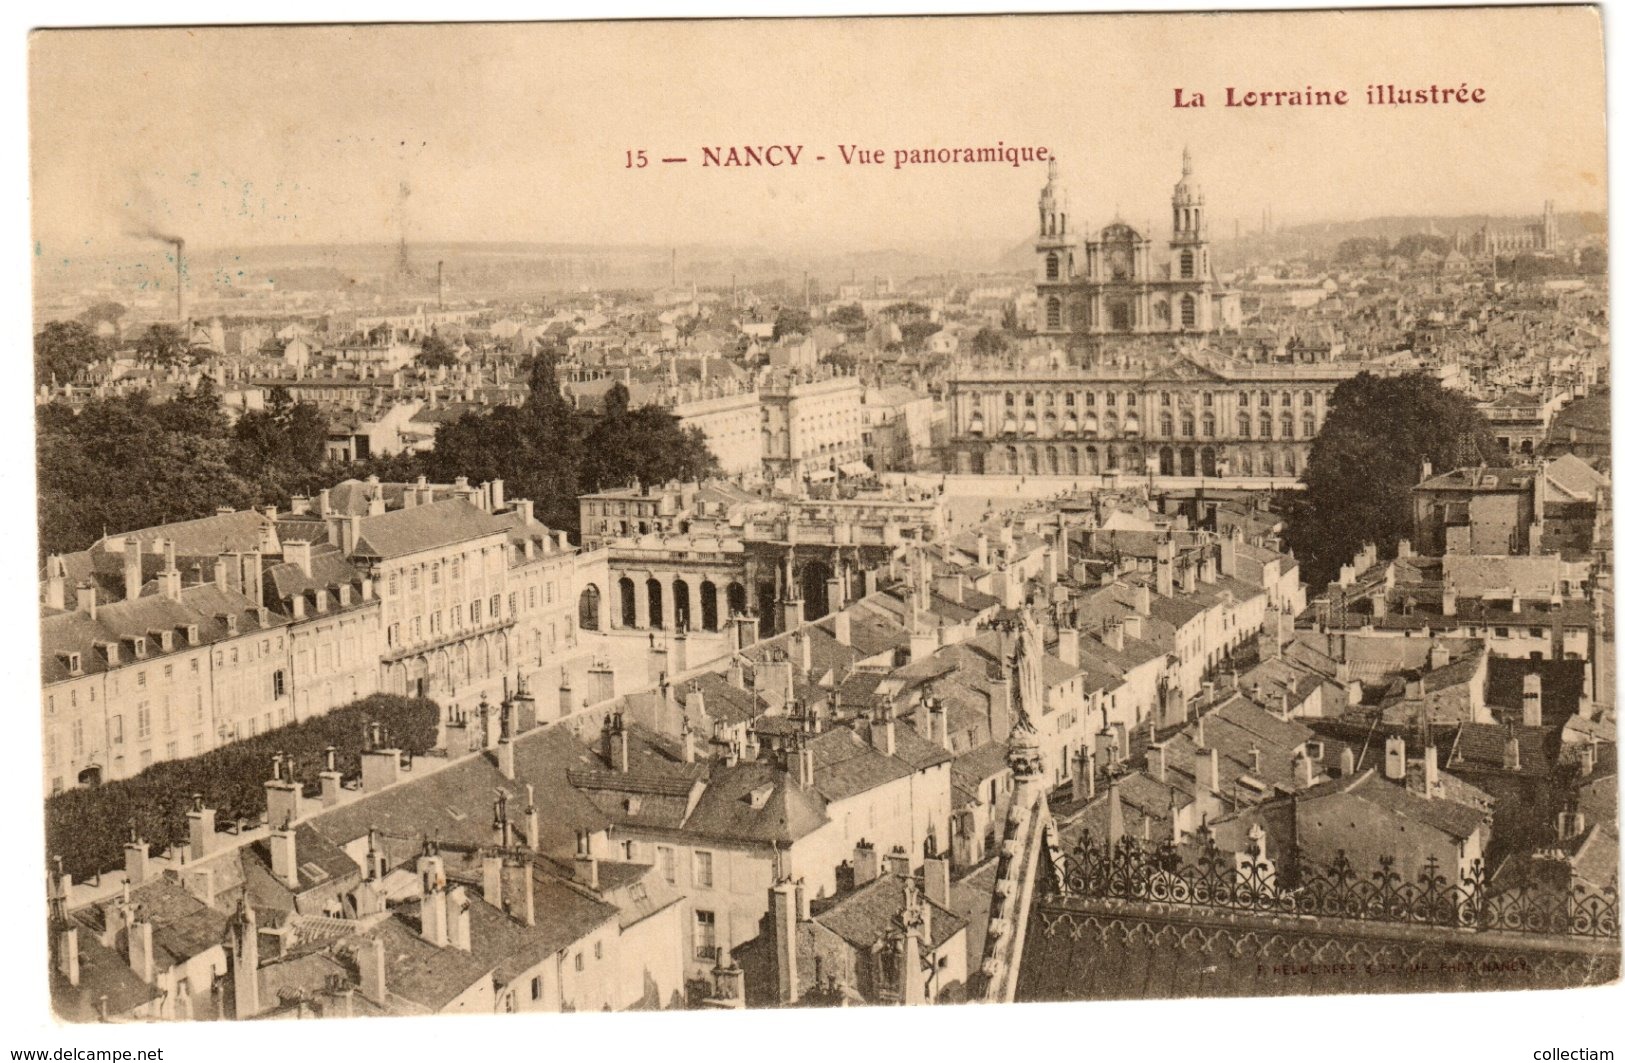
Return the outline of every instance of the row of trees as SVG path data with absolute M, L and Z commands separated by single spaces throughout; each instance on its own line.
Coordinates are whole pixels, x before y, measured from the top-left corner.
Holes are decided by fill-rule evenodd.
M 294 402 L 285 389 L 271 389 L 265 410 L 245 412 L 232 423 L 208 377 L 162 401 L 145 392 L 88 401 L 76 412 L 62 404 L 47 404 L 36 410 L 40 546 L 43 553 L 66 553 L 87 547 L 105 534 L 209 515 L 222 506 L 286 505 L 291 497 L 349 477 L 403 481 L 426 475 L 433 481 L 505 479 L 511 496 L 534 499 L 539 520 L 571 532 L 578 529 L 577 494 L 636 481 L 647 483 L 701 478 L 717 470 L 702 433 L 681 428 L 669 411 L 653 407 L 633 410 L 624 386 L 611 388 L 600 414 L 580 413 L 559 393 L 553 355 L 544 353 L 533 362 L 527 403 L 472 411 L 439 429 L 433 451 L 384 457 L 361 463 L 340 465 L 325 458 L 328 419 L 316 405 Z
M 77 319 L 48 322 L 34 337 L 36 384 L 41 385 L 69 383 L 93 363 L 112 356 L 120 349 L 121 344 L 98 333 L 97 327 L 103 319 L 92 318 L 88 312 Z M 164 366 L 180 364 L 205 354 L 190 350 L 187 337 L 178 326 L 154 322 L 135 339 L 134 348 L 136 359 L 147 366 Z
M 1440 471 L 1494 461 L 1500 452 L 1488 423 L 1466 395 L 1446 389 L 1430 373 L 1414 372 L 1394 377 L 1378 377 L 1364 372 L 1336 387 L 1324 425 L 1313 443 L 1300 492 L 1288 492 L 1280 501 L 1286 521 L 1285 540 L 1302 565 L 1302 579 L 1313 593 L 1337 576 L 1340 566 L 1350 561 L 1365 542 L 1374 542 L 1385 557 L 1395 554 L 1399 540 L 1411 536 L 1412 516 L 1411 491 L 1425 462 Z
M 122 866 L 124 845 L 132 830 L 157 850 L 187 841 L 189 828 L 186 814 L 193 794 L 201 795 L 206 806 L 215 809 L 221 827 L 239 820 L 256 825 L 265 811 L 264 783 L 270 776 L 272 756 L 282 752 L 288 759 L 290 777 L 305 784 L 307 792 L 314 796 L 328 746 L 335 747 L 338 771 L 355 775 L 371 724 L 380 724 L 387 744 L 420 755 L 437 746 L 440 710 L 434 701 L 376 694 L 320 716 L 268 731 L 191 758 L 157 763 L 131 778 L 65 791 L 46 800 L 46 854 L 63 861 L 63 869 L 79 880 Z
M 577 530 L 579 522 L 577 495 L 627 484 L 699 479 L 716 473 L 717 463 L 700 430 L 682 427 L 668 410 L 654 406 L 631 409 L 628 390 L 618 382 L 606 393 L 600 413 L 580 412 L 559 393 L 554 355 L 545 351 L 532 362 L 528 400 L 519 407 L 504 406 L 472 411 L 438 429 L 433 451 L 389 465 L 395 475 L 420 472 L 439 482 L 461 474 L 475 481 L 503 478 L 510 497 L 526 497 L 535 501 L 537 518 L 554 527 Z
M 1334 261 L 1341 264 L 1356 263 L 1368 257 L 1386 258 L 1390 256 L 1397 256 L 1413 260 L 1428 250 L 1439 256 L 1447 255 L 1453 248 L 1452 242 L 1441 234 L 1411 233 L 1392 241 L 1387 237 L 1351 237 L 1340 242 L 1334 253 Z
M 224 505 L 240 508 L 275 502 L 284 505 L 289 497 L 325 481 L 340 471 L 325 460 L 326 418 L 312 405 L 292 402 L 285 390 L 273 389 L 266 410 L 246 412 L 232 424 L 211 381 L 205 377 L 196 386 L 159 401 L 144 392 L 89 401 L 76 413 L 66 405 L 48 404 L 36 410 L 40 547 L 43 553 L 64 553 L 85 548 L 103 534 L 207 515 Z

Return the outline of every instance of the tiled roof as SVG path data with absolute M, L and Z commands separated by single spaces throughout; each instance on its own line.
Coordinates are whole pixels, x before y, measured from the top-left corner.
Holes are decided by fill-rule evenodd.
M 437 838 L 446 843 L 483 846 L 495 842 L 492 820 L 493 793 L 501 788 L 517 799 L 509 802 L 511 818 L 522 826 L 525 784 L 534 785 L 539 814 L 539 847 L 543 853 L 573 854 L 576 829 L 604 830 L 611 821 L 587 797 L 566 781 L 569 769 L 601 768 L 601 761 L 563 727 L 545 727 L 520 736 L 514 744 L 516 780 L 506 779 L 489 756 L 472 757 L 420 778 L 405 777 L 409 781 L 382 794 L 365 796 L 317 815 L 307 822 L 340 846 L 365 835 L 372 826 L 388 835 L 406 839 Z
M 157 540 L 174 541 L 177 556 L 215 556 L 224 552 L 245 552 L 259 550 L 267 530 L 275 532 L 274 522 L 256 510 L 243 510 L 190 520 L 159 525 L 135 531 L 106 536 L 99 542 L 103 545 L 131 537 L 138 539 L 142 544 L 144 554 L 152 554 L 152 544 Z
M 361 518 L 357 541 L 353 554 L 361 557 L 387 559 L 450 545 L 505 532 L 505 524 L 466 500 L 460 498 L 390 512 L 377 516 Z
M 905 907 L 905 885 L 903 880 L 891 874 L 883 874 L 844 896 L 835 898 L 813 913 L 812 920 L 824 926 L 857 949 L 867 950 L 896 931 L 896 920 Z M 939 947 L 966 927 L 966 919 L 923 898 L 922 903 L 930 906 L 930 948 Z
M 1491 815 L 1487 808 L 1466 804 L 1441 796 L 1427 797 L 1412 791 L 1408 786 L 1388 780 L 1373 768 L 1349 776 L 1325 781 L 1297 794 L 1300 834 L 1307 833 L 1307 818 L 1312 815 L 1316 799 L 1335 794 L 1348 793 L 1391 816 L 1430 826 L 1458 840 L 1468 838 L 1476 831 L 1487 828 Z M 1356 827 L 1367 832 L 1377 828 L 1374 823 Z
M 865 740 L 852 727 L 837 727 L 813 738 L 809 744 L 814 756 L 814 787 L 827 801 L 832 802 L 865 792 L 907 776 L 911 770 L 900 759 L 886 756 Z M 902 748 L 906 732 L 912 734 L 911 728 L 894 723 L 898 749 Z
M 1503 771 L 1508 737 L 1516 737 L 1519 744 L 1519 773 L 1528 776 L 1547 776 L 1553 768 L 1549 747 L 1560 733 L 1557 728 L 1528 728 L 1520 724 L 1502 725 L 1468 722 L 1460 726 L 1446 766 L 1452 771 Z
M 457 949 L 437 947 L 423 938 L 397 915 L 381 922 L 368 936 L 382 940 L 385 948 L 386 985 L 388 993 L 433 1011 L 439 1011 L 492 972 L 496 964 L 487 958 Z
M 828 821 L 823 809 L 824 801 L 820 794 L 802 789 L 794 779 L 770 760 L 743 761 L 733 766 L 715 765 L 701 798 L 684 826 L 684 830 L 704 838 L 739 842 L 790 843 L 812 832 Z
M 227 622 L 220 617 L 228 614 L 237 617 L 238 637 L 262 630 L 254 603 L 235 591 L 220 589 L 211 583 L 182 588 L 179 601 L 152 594 L 98 607 L 96 619 L 77 611 L 54 612 L 41 618 L 42 678 L 48 684 L 73 679 L 65 655 L 79 653 L 82 675 L 108 671 L 107 659 L 96 643 L 115 643 L 132 636 L 146 639 L 146 658 L 135 659 L 126 647 L 121 647 L 119 666 L 136 666 L 230 638 Z M 174 649 L 166 653 L 152 634 L 159 631 L 172 632 Z M 265 629 L 286 626 L 286 620 L 270 613 Z M 185 638 L 187 626 L 198 626 L 198 641 L 194 645 Z

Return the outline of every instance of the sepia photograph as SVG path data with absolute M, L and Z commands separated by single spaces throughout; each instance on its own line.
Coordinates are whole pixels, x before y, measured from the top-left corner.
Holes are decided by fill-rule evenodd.
M 40 745 L 14 757 L 21 819 L 43 823 L 13 855 L 44 946 L 9 958 L 64 1035 L 93 1024 L 1052 1003 L 1087 1025 L 1107 1002 L 1388 995 L 1591 990 L 1620 980 L 1604 12 L 1584 5 L 1374 10 L 34 29 L 26 52 L 31 337 L 35 498 L 18 490 L 18 542 L 34 541 Z M 1535 1059 L 1603 1059 L 1594 1049 L 1542 1037 Z

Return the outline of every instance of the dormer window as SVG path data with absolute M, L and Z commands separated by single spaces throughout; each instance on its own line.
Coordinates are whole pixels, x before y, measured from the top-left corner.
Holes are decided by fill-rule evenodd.
M 225 614 L 224 619 L 228 636 L 236 636 L 238 633 L 238 617 L 234 614 Z
M 70 674 L 76 676 L 81 675 L 83 671 L 81 654 L 76 652 L 71 652 L 60 655 Z
M 189 645 L 197 645 L 199 641 L 199 627 L 195 624 L 188 624 L 185 628 L 185 637 Z
M 173 632 L 165 630 L 153 633 L 161 652 L 170 652 L 173 648 Z
M 134 657 L 138 659 L 143 659 L 146 655 L 147 644 L 145 637 L 139 636 L 131 637 L 132 652 Z

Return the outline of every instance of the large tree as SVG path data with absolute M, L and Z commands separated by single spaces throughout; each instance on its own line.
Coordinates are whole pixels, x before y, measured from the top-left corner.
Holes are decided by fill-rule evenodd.
M 1305 489 L 1285 499 L 1287 543 L 1302 563 L 1304 581 L 1313 591 L 1330 581 L 1366 542 L 1374 542 L 1382 553 L 1392 555 L 1399 540 L 1411 535 L 1411 490 L 1426 462 L 1438 471 L 1489 461 L 1498 451 L 1487 422 L 1465 395 L 1445 389 L 1431 373 L 1415 372 L 1384 378 L 1364 372 L 1336 387 L 1325 423 L 1312 448 L 1304 479 Z
M 145 364 L 156 366 L 176 364 L 188 358 L 187 338 L 179 326 L 161 323 L 153 323 L 145 330 L 136 342 L 136 353 L 139 360 Z
M 37 416 L 40 547 L 46 554 L 84 549 L 104 533 L 134 530 L 165 522 L 209 515 L 222 505 L 244 507 L 262 500 L 262 488 L 239 468 L 229 431 L 212 388 L 204 387 L 156 404 L 144 393 L 92 401 L 76 416 L 65 407 L 44 406 Z
M 34 338 L 36 381 L 42 385 L 53 382 L 64 383 L 72 381 L 78 373 L 106 354 L 107 347 L 91 325 L 81 321 L 50 321 Z
M 651 405 L 631 410 L 627 389 L 617 382 L 606 394 L 601 414 L 584 439 L 581 479 L 583 490 L 592 491 L 638 482 L 646 484 L 698 480 L 716 472 L 716 462 L 701 431 L 682 427 L 667 408 Z
M 458 360 L 456 354 L 450 345 L 436 333 L 432 333 L 423 340 L 420 352 L 415 361 L 420 367 L 431 369 L 454 366 Z

